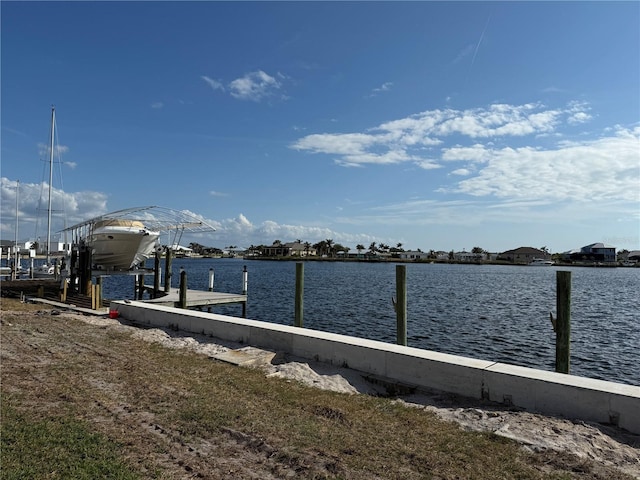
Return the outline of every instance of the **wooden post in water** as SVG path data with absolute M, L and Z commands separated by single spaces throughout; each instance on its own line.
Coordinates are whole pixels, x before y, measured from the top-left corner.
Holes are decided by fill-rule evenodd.
M 164 290 L 167 294 L 170 291 L 171 283 L 172 270 L 171 269 L 173 252 L 171 248 L 167 248 L 165 255 L 165 271 L 164 286 Z
M 407 346 L 407 329 L 406 325 L 407 319 L 407 301 L 406 278 L 406 265 L 396 265 L 396 302 L 395 306 L 396 310 L 397 326 L 397 344 Z
M 137 287 L 138 295 L 138 300 L 142 300 L 143 299 L 144 291 L 144 274 L 139 274 L 138 277 L 138 289 Z
M 247 295 L 248 289 L 248 274 L 246 265 L 244 266 L 243 267 L 243 280 L 242 293 L 243 295 Z M 246 318 L 246 309 L 247 303 L 246 301 L 242 303 L 242 314 L 243 318 Z
M 568 374 L 570 369 L 570 319 L 571 297 L 571 271 L 558 271 L 556 276 L 557 278 L 557 305 L 556 303 L 557 317 L 555 326 L 556 336 L 556 372 Z
M 179 308 L 187 308 L 187 274 L 185 270 L 181 268 L 180 276 L 179 295 Z
M 299 327 L 303 327 L 303 306 L 304 284 L 304 265 L 301 261 L 296 264 L 296 272 L 295 295 L 295 313 L 294 326 Z
M 212 292 L 214 288 L 214 276 L 215 278 L 214 270 L 215 269 L 211 268 L 209 270 L 209 291 Z

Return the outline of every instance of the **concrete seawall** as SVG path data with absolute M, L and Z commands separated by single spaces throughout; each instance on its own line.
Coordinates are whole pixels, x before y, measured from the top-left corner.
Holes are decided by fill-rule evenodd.
M 474 359 L 353 337 L 221 315 L 147 304 L 143 302 L 111 302 L 111 310 L 118 310 L 122 317 L 139 324 L 167 328 L 174 328 L 289 354 L 349 368 L 420 388 L 434 389 L 473 398 L 481 398 L 522 408 L 529 411 L 563 416 L 569 418 L 617 425 L 633 433 L 640 434 L 640 387 L 562 374 L 483 360 Z

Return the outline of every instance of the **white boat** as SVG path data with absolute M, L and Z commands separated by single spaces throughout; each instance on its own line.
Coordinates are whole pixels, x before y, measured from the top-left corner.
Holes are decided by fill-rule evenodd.
M 214 231 L 214 228 L 189 212 L 172 210 L 156 206 L 143 206 L 130 208 L 108 213 L 82 222 L 66 229 L 71 235 L 76 246 L 89 248 L 92 253 L 91 266 L 97 270 L 116 271 L 126 271 L 144 266 L 145 261 L 157 253 L 161 253 L 164 249 L 159 240 L 161 234 L 167 234 L 171 239 L 163 245 L 178 245 L 183 232 L 200 233 Z
M 550 266 L 554 265 L 554 261 L 537 258 L 535 258 L 527 265 L 532 266 Z
M 153 255 L 161 232 L 148 230 L 141 221 L 114 218 L 97 221 L 93 226 L 86 240 L 87 244 L 92 250 L 92 263 L 102 269 L 127 270 L 143 264 L 146 260 Z

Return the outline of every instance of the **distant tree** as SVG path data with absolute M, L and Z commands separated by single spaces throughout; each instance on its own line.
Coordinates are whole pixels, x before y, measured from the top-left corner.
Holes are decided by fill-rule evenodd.
M 539 249 L 544 252 L 546 254 L 550 253 L 549 252 L 548 248 L 546 247 L 548 246 L 544 246 Z
M 304 242 L 304 249 L 306 256 L 309 256 L 309 253 L 311 245 L 310 242 L 306 241 L 308 242 Z
M 432 249 L 431 249 L 428 254 L 428 258 L 430 259 L 434 259 L 437 258 L 436 252 Z
M 398 243 L 397 243 L 396 247 L 398 251 L 403 251 L 402 246 L 404 245 L 400 242 Z
M 451 260 L 453 260 L 455 257 L 454 251 L 452 250 L 451 250 L 448 255 L 448 259 Z
M 315 248 L 319 255 L 322 256 L 326 254 L 327 248 L 326 242 L 327 241 L 323 240 L 319 242 L 318 242 L 313 245 L 313 248 Z
M 332 239 L 327 239 L 325 240 L 327 251 L 329 256 L 333 257 L 334 252 L 333 245 L 334 243 Z
M 343 253 L 346 258 L 346 255 L 350 249 L 338 243 L 334 245 L 333 249 L 335 253 L 343 252 Z
M 274 239 L 273 245 L 280 245 L 282 244 L 281 240 L 277 239 L 275 241 Z
M 471 251 L 471 253 L 478 254 L 484 253 L 484 249 L 480 247 L 473 247 Z
M 358 254 L 360 254 L 362 250 L 366 249 L 365 248 L 364 245 L 360 244 L 358 244 L 357 246 L 356 244 L 356 249 L 358 252 Z
M 377 246 L 376 242 L 372 242 L 369 247 L 369 252 L 373 253 L 377 252 Z

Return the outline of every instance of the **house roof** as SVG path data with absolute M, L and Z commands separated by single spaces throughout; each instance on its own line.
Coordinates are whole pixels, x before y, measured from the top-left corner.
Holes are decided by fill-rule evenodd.
M 544 251 L 531 247 L 519 247 L 519 248 L 503 252 L 502 255 L 514 254 L 525 255 L 544 255 L 545 253 Z
M 611 249 L 615 249 L 616 247 L 599 242 L 595 243 L 582 247 L 582 250 L 602 249 L 605 248 Z

